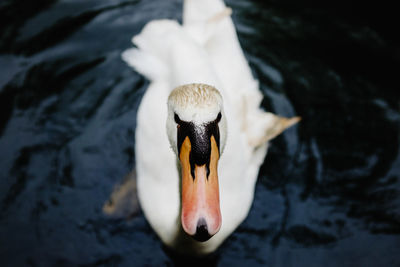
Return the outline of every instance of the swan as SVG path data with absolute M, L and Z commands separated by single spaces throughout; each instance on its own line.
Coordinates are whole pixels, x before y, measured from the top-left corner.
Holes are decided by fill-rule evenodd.
M 183 24 L 170 20 L 157 20 L 149 22 L 131 41 L 137 46 L 123 52 L 122 57 L 125 62 L 147 78 L 150 82 L 138 109 L 137 118 L 135 151 L 138 198 L 145 217 L 164 244 L 180 253 L 195 255 L 204 255 L 215 251 L 246 217 L 252 204 L 259 168 L 266 156 L 268 141 L 299 121 L 300 117 L 284 118 L 260 109 L 262 95 L 242 51 L 230 16 L 231 10 L 220 0 L 185 0 L 183 10 Z

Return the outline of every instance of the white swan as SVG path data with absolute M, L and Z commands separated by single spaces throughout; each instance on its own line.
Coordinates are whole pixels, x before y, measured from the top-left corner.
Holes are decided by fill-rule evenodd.
M 122 56 L 124 60 L 151 81 L 138 110 L 135 148 L 138 197 L 145 216 L 154 230 L 165 244 L 181 252 L 201 255 L 214 251 L 244 219 L 247 215 L 253 200 L 254 188 L 259 168 L 267 152 L 267 141 L 298 121 L 298 117 L 287 119 L 262 111 L 259 107 L 262 97 L 241 49 L 230 16 L 230 11 L 221 0 L 184 0 L 183 26 L 172 20 L 159 20 L 148 23 L 139 35 L 131 39 L 137 47 L 124 52 Z

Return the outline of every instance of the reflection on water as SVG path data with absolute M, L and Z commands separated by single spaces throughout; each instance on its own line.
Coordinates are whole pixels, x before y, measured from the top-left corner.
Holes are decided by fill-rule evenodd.
M 400 228 L 400 159 L 399 152 L 400 93 L 396 86 L 396 70 L 400 61 L 394 34 L 385 25 L 389 20 L 368 22 L 362 14 L 350 16 L 341 2 L 307 8 L 307 1 L 255 2 L 229 0 L 228 4 L 233 8 L 233 16 L 243 48 L 265 95 L 263 107 L 285 116 L 293 111 L 303 117 L 301 124 L 275 140 L 261 169 L 254 202 L 248 218 L 210 260 L 217 265 L 308 266 L 393 266 L 400 264 L 398 253 Z M 27 3 L 20 1 L 6 1 L 0 4 L 1 21 L 0 27 L 0 103 L 2 107 L 0 118 L 0 207 L 0 257 L 6 266 L 92 265 L 105 266 L 170 265 L 178 259 L 165 250 L 141 214 L 127 220 L 105 217 L 101 208 L 114 188 L 131 169 L 135 161 L 133 149 L 136 111 L 148 83 L 120 60 L 121 52 L 131 46 L 130 39 L 150 20 L 160 18 L 181 19 L 181 1 L 47 1 Z

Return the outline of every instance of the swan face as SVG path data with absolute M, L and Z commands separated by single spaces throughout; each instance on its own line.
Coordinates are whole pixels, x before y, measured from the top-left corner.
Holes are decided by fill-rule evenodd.
M 181 222 L 184 231 L 198 241 L 206 241 L 219 231 L 221 224 L 221 217 L 219 201 L 218 172 L 217 174 L 218 161 L 226 140 L 226 119 L 223 109 L 222 98 L 220 94 L 214 87 L 203 84 L 190 84 L 181 86 L 173 90 L 168 99 L 167 132 L 171 146 L 178 157 L 181 167 Z

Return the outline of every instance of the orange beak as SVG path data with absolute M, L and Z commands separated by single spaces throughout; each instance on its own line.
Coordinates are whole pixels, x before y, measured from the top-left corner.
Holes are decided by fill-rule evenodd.
M 208 172 L 206 164 L 200 166 L 193 164 L 194 168 L 194 172 L 191 171 L 190 157 L 191 145 L 190 139 L 187 136 L 182 144 L 179 157 L 182 167 L 182 201 L 181 220 L 184 231 L 198 241 L 206 241 L 219 231 L 221 224 L 221 216 L 219 200 L 219 192 L 217 168 L 219 157 L 219 150 L 214 136 L 211 136 L 211 152 Z M 195 177 L 192 176 L 193 172 Z

